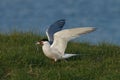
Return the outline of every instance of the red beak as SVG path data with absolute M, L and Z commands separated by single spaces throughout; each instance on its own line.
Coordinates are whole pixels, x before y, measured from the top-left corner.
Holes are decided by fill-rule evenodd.
M 39 41 L 35 44 L 37 45 L 39 44 L 43 45 L 43 41 Z

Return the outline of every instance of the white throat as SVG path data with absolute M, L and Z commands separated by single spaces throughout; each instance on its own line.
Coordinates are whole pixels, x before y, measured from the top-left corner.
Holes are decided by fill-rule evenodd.
M 44 53 L 48 53 L 50 50 L 50 45 L 48 41 L 43 41 L 43 45 L 42 48 Z

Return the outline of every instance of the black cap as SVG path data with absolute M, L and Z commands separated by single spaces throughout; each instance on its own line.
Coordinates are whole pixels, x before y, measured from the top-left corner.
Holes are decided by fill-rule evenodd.
M 48 39 L 43 39 L 40 41 L 48 41 Z

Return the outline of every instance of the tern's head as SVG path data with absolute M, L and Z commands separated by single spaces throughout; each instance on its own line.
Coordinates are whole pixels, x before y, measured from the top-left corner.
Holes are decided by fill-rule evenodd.
M 43 39 L 39 41 L 35 44 L 39 45 L 37 44 L 45 45 L 43 44 L 48 43 L 48 40 L 47 39 Z

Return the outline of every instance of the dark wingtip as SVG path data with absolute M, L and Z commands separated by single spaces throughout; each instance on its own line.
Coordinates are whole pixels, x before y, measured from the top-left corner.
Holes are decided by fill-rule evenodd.
M 94 32 L 97 28 L 95 27 L 93 27 Z
M 56 22 L 61 22 L 65 23 L 65 19 L 61 19 Z
M 65 21 L 65 19 L 60 19 L 60 21 Z
M 65 25 L 65 19 L 59 19 L 61 20 L 58 20 L 53 24 L 61 28 Z

